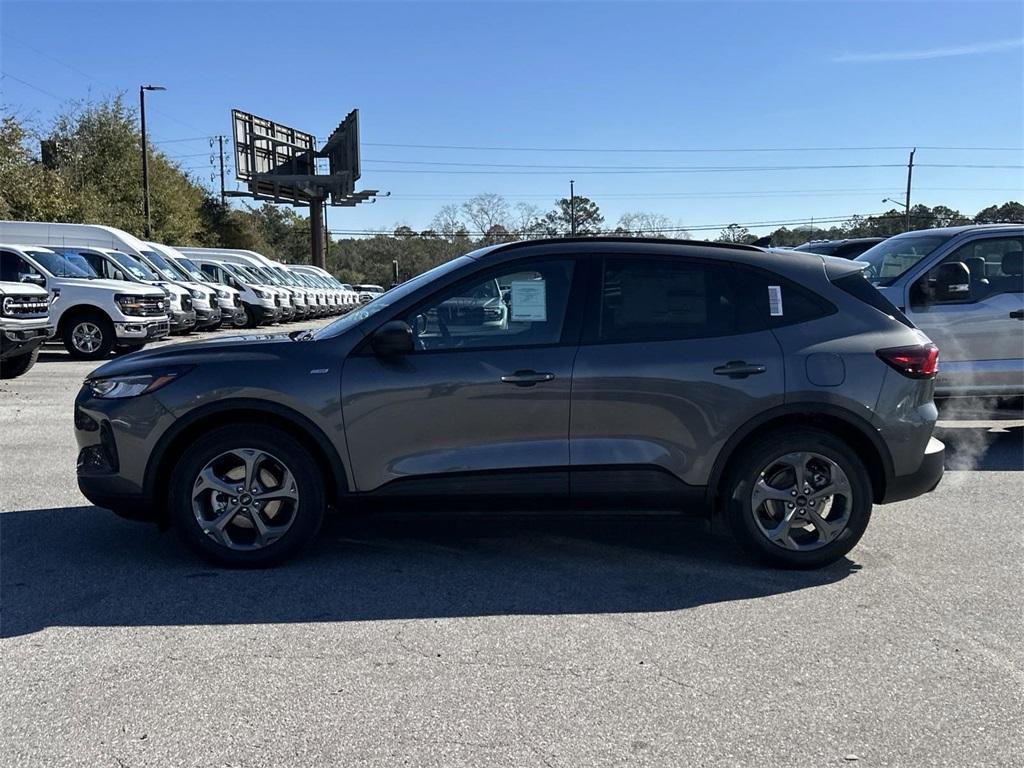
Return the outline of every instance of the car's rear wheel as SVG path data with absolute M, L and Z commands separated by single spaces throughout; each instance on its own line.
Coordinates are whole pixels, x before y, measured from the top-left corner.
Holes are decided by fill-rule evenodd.
M 198 552 L 222 565 L 257 567 L 271 565 L 292 556 L 315 536 L 321 524 L 324 508 L 324 486 L 312 454 L 294 437 L 285 431 L 263 425 L 240 424 L 218 428 L 186 451 L 171 475 L 171 519 L 182 539 Z
M 869 522 L 872 506 L 872 490 L 869 476 L 860 458 L 845 442 L 824 431 L 801 428 L 776 431 L 759 439 L 739 456 L 727 481 L 727 513 L 733 530 L 740 543 L 751 552 L 772 564 L 793 568 L 815 568 L 834 562 L 849 552 L 861 538 Z

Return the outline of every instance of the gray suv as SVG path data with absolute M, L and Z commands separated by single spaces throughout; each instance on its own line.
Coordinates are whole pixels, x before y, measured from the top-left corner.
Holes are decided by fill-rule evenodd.
M 79 487 L 92 502 L 122 515 L 173 525 L 188 544 L 224 565 L 265 565 L 293 554 L 316 534 L 326 509 L 373 509 L 372 501 L 406 509 L 414 499 L 428 509 L 545 510 L 568 514 L 608 508 L 633 513 L 694 513 L 720 516 L 749 550 L 779 566 L 818 567 L 847 554 L 865 531 L 873 505 L 905 499 L 933 490 L 943 473 L 944 445 L 931 436 L 937 413 L 932 399 L 938 349 L 865 280 L 859 263 L 807 253 L 772 254 L 754 246 L 604 238 L 513 243 L 483 248 L 419 275 L 322 329 L 181 344 L 128 355 L 92 372 L 75 403 Z

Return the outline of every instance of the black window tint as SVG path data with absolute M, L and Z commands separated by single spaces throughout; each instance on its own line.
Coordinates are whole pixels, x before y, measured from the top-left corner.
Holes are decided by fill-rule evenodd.
M 610 258 L 605 261 L 600 296 L 598 340 L 608 342 L 679 340 L 730 335 L 742 331 L 737 293 L 729 266 L 716 263 L 663 259 Z
M 0 281 L 9 282 L 21 282 L 26 276 L 39 275 L 40 273 L 19 255 L 13 252 L 7 251 L 0 251 Z
M 737 265 L 738 283 L 742 290 L 743 299 L 755 309 L 757 322 L 772 328 L 780 327 L 814 320 L 836 313 L 837 309 L 833 304 L 809 289 L 779 275 L 765 270 Z M 773 307 L 772 296 L 781 301 Z
M 911 321 L 894 305 L 887 299 L 864 277 L 863 273 L 854 273 L 838 279 L 834 281 L 834 285 L 861 301 L 890 316 L 909 327 L 915 327 Z

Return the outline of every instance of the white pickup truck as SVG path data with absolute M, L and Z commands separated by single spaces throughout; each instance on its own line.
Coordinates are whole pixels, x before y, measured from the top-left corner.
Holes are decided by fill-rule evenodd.
M 170 333 L 165 294 L 161 289 L 143 284 L 97 278 L 87 274 L 48 247 L 13 245 L 0 245 L 0 280 L 18 283 L 34 283 L 46 289 L 50 296 L 50 321 L 70 355 L 76 359 L 95 360 L 107 357 L 116 344 L 123 348 L 140 348 L 149 342 L 165 336 Z
M 0 379 L 11 379 L 26 373 L 35 363 L 42 344 L 54 331 L 49 319 L 49 295 L 46 290 L 30 282 L 7 282 L 0 279 Z

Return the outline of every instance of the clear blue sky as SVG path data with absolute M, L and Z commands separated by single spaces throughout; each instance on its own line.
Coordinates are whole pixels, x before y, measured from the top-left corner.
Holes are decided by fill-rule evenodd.
M 361 108 L 363 186 L 394 193 L 374 205 L 331 211 L 331 228 L 427 227 L 439 206 L 488 191 L 548 208 L 575 177 L 577 192 L 596 199 L 611 224 L 626 210 L 656 211 L 683 225 L 818 218 L 884 210 L 881 197 L 903 195 L 905 167 L 775 171 L 595 173 L 593 166 L 772 166 L 906 163 L 906 150 L 688 153 L 654 153 L 461 150 L 376 146 L 390 144 L 597 149 L 695 149 L 948 146 L 955 147 L 1021 147 L 1024 138 L 1024 3 L 759 2 L 366 3 L 228 2 L 4 3 L 0 7 L 0 64 L 4 104 L 43 125 L 68 101 L 126 91 L 132 101 L 141 82 L 168 86 L 148 100 L 150 132 L 157 145 L 209 183 L 208 143 L 199 137 L 230 132 L 229 111 L 234 106 L 325 136 L 352 107 Z M 1023 152 L 920 149 L 915 173 L 916 203 L 946 203 L 970 213 L 986 204 L 1024 197 L 1021 169 L 935 168 L 929 164 L 1018 165 L 1024 162 Z M 556 170 L 399 164 L 393 161 L 560 166 Z

